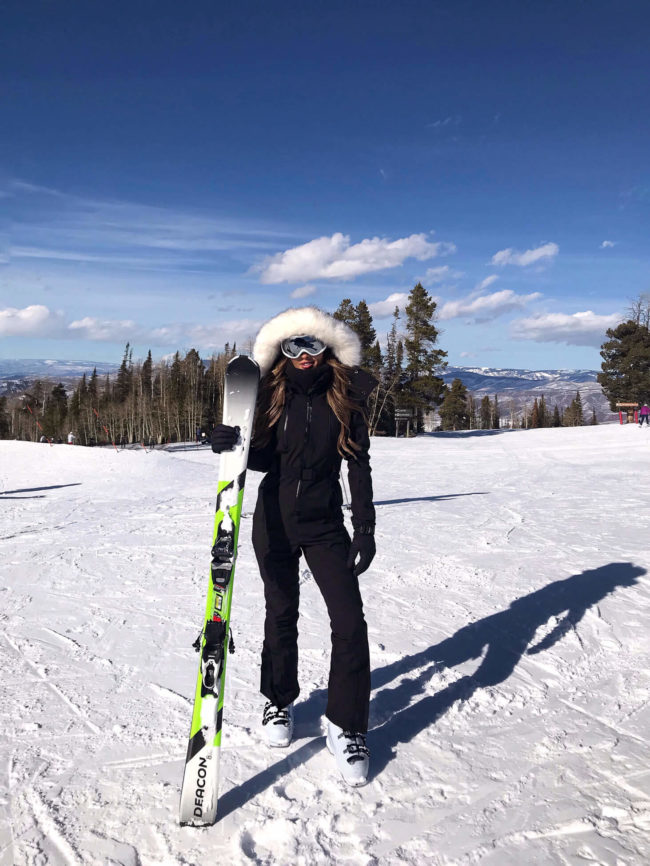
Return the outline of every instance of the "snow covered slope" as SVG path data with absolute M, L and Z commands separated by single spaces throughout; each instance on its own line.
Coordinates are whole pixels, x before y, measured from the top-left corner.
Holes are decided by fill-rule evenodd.
M 302 568 L 301 665 L 302 694 L 296 709 L 296 742 L 284 753 L 260 746 L 259 652 L 262 632 L 262 595 L 250 543 L 251 518 L 245 519 L 233 607 L 236 650 L 228 665 L 220 819 L 210 830 L 181 829 L 176 822 L 196 663 L 191 647 L 201 619 L 213 516 L 217 461 L 207 450 L 144 453 L 0 441 L 0 864 L 213 865 L 218 851 L 227 864 L 518 864 L 640 864 L 650 862 L 650 620 L 649 431 L 634 426 L 435 435 L 413 439 L 372 441 L 379 553 L 362 581 L 374 669 L 371 720 L 372 777 L 367 788 L 349 789 L 338 777 L 322 736 L 329 640 L 326 611 L 309 572 Z M 252 511 L 258 475 L 250 473 L 245 511 Z

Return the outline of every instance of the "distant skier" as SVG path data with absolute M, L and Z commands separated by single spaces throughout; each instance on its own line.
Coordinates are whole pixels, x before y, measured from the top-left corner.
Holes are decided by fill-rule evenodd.
M 67 438 L 67 443 L 70 445 L 74 445 L 76 440 L 76 437 L 72 431 L 70 431 Z
M 642 427 L 645 420 L 646 425 L 650 427 L 650 408 L 647 403 L 644 403 L 640 410 L 639 415 L 639 426 Z
M 368 429 L 364 414 L 365 401 L 377 384 L 373 377 L 358 368 L 360 349 L 358 337 L 348 326 L 314 307 L 287 310 L 264 324 L 257 337 L 253 352 L 263 375 L 257 404 L 254 435 L 248 463 L 250 469 L 267 473 L 261 484 L 253 522 L 253 543 L 264 586 L 266 613 L 261 665 L 261 691 L 267 699 L 262 720 L 264 738 L 269 746 L 287 747 L 293 735 L 293 703 L 299 694 L 298 653 L 299 557 L 303 554 L 328 608 L 332 640 L 327 709 L 327 743 L 346 782 L 355 787 L 367 783 L 369 753 L 366 744 L 370 690 L 369 647 L 358 578 L 370 565 L 375 554 L 374 527 Z M 341 490 L 338 479 L 342 458 L 347 460 L 354 532 L 352 541 L 344 527 Z M 238 439 L 238 429 L 220 423 L 212 433 L 212 449 L 218 453 L 232 448 Z

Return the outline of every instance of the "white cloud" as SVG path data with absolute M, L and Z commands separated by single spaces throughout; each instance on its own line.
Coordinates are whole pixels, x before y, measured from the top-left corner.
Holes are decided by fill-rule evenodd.
M 448 265 L 447 265 L 428 268 L 421 282 L 426 286 L 433 285 L 444 282 L 448 280 L 458 279 L 464 276 L 464 272 L 451 269 Z
M 456 251 L 453 243 L 431 242 L 425 233 L 416 234 L 393 241 L 377 237 L 366 239 L 351 246 L 349 236 L 337 232 L 330 237 L 324 236 L 267 258 L 253 270 L 261 272 L 261 281 L 266 284 L 275 284 L 285 282 L 300 282 L 316 279 L 350 279 L 368 273 L 401 266 L 409 257 L 422 261 Z
M 472 295 L 466 298 L 455 301 L 447 301 L 439 309 L 439 319 L 444 320 L 460 317 L 465 317 L 477 322 L 489 321 L 512 310 L 521 309 L 527 304 L 543 296 L 537 292 L 524 295 L 519 295 L 511 290 L 503 290 L 488 295 L 478 296 Z
M 11 184 L 11 197 L 16 200 L 16 213 L 11 222 L 12 248 L 5 250 L 11 260 L 37 260 L 39 268 L 46 268 L 48 260 L 141 270 L 169 269 L 190 270 L 217 264 L 224 254 L 241 257 L 268 253 L 278 248 L 278 244 L 295 242 L 296 234 L 268 224 L 148 205 L 130 201 L 106 200 L 77 196 L 15 180 Z
M 561 343 L 569 345 L 599 347 L 605 339 L 606 329 L 615 327 L 621 320 L 620 314 L 599 315 L 591 311 L 585 311 L 572 314 L 556 313 L 542 314 L 517 320 L 511 324 L 511 335 L 517 340 L 530 340 L 536 342 L 548 342 Z
M 494 265 L 504 266 L 510 264 L 524 267 L 545 259 L 554 258 L 559 252 L 559 246 L 555 243 L 550 242 L 533 249 L 522 252 L 509 248 L 496 252 L 492 258 L 491 263 Z
M 181 349 L 193 347 L 202 353 L 218 350 L 222 350 L 226 342 L 231 346 L 236 343 L 238 347 L 247 350 L 252 349 L 252 342 L 257 332 L 263 323 L 259 320 L 242 319 L 221 322 L 217 325 L 200 325 L 188 323 L 175 325 L 162 326 L 157 328 L 140 331 L 136 339 L 145 345 L 162 346 L 176 346 Z M 173 353 L 167 357 L 173 359 Z
M 613 248 L 616 244 L 617 243 L 610 240 L 604 240 L 600 245 L 600 249 Z
M 52 311 L 44 305 L 30 305 L 22 309 L 6 308 L 0 311 L 0 336 L 42 337 L 59 336 L 63 328 L 63 319 L 60 313 Z
M 492 284 L 499 279 L 497 275 L 490 275 L 480 282 L 476 287 L 476 291 L 480 292 L 487 288 Z
M 368 304 L 369 311 L 374 318 L 385 318 L 392 315 L 396 306 L 403 310 L 406 304 L 408 297 L 408 293 L 392 293 L 385 300 Z
M 449 277 L 450 269 L 448 265 L 438 266 L 427 270 L 423 280 L 428 285 L 430 285 L 442 282 Z
M 192 345 L 204 350 L 222 349 L 226 341 L 232 345 L 235 341 L 240 349 L 248 346 L 247 340 L 251 341 L 250 349 L 252 350 L 252 342 L 256 334 L 262 325 L 264 321 L 251 319 L 240 319 L 221 322 L 217 325 L 189 325 L 183 326 L 182 333 L 177 342 Z
M 153 328 L 143 326 L 131 319 L 117 320 L 88 316 L 66 323 L 64 314 L 42 305 L 31 305 L 22 309 L 10 308 L 0 310 L 0 337 L 38 337 L 56 339 L 79 339 L 93 342 L 136 343 L 154 346 L 194 346 L 201 350 L 222 348 L 226 341 L 231 343 L 237 339 L 244 341 L 255 336 L 262 323 L 258 320 L 248 319 L 221 321 L 215 324 L 176 323 Z
M 31 305 L 22 309 L 8 308 L 0 310 L 0 337 L 36 337 L 56 339 L 79 339 L 94 342 L 137 343 L 154 346 L 194 346 L 203 350 L 221 348 L 227 340 L 231 345 L 234 339 L 245 340 L 254 337 L 262 323 L 255 319 L 222 320 L 215 324 L 175 323 L 155 328 L 145 327 L 130 319 L 122 320 L 105 319 L 88 316 L 67 323 L 63 312 L 53 311 L 42 305 Z
M 290 297 L 295 299 L 304 298 L 313 295 L 316 291 L 316 286 L 309 284 L 303 286 L 298 288 L 291 292 Z
M 151 328 L 142 327 L 132 320 L 114 320 L 85 317 L 69 324 L 67 336 L 98 342 L 138 343 L 156 346 L 193 346 L 199 350 L 222 348 L 226 341 L 231 343 L 238 338 L 254 337 L 261 324 L 258 320 L 247 319 L 224 321 L 214 324 L 177 323 Z
M 133 320 L 109 320 L 92 317 L 84 317 L 83 319 L 72 321 L 67 328 L 72 332 L 68 337 L 78 337 L 85 340 L 116 342 L 133 341 L 139 337 L 140 330 Z

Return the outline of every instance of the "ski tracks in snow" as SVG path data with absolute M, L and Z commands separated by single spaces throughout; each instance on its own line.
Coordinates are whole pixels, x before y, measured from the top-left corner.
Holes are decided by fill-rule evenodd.
M 3 468 L 4 490 L 33 490 L 2 502 L 3 561 L 0 567 L 0 663 L 4 672 L 0 720 L 0 864 L 208 865 L 220 849 L 229 864 L 351 864 L 355 866 L 586 864 L 629 866 L 650 862 L 650 771 L 646 770 L 650 717 L 648 547 L 642 527 L 648 503 L 611 495 L 612 487 L 636 479 L 639 453 L 620 444 L 628 430 L 586 428 L 469 438 L 439 437 L 373 442 L 378 556 L 361 580 L 370 638 L 373 679 L 371 722 L 372 775 L 366 788 L 351 790 L 339 778 L 322 736 L 329 651 L 328 615 L 308 570 L 301 571 L 300 674 L 303 691 L 296 706 L 296 740 L 280 753 L 260 747 L 258 669 L 263 617 L 261 590 L 250 542 L 250 521 L 244 522 L 233 603 L 236 650 L 228 665 L 219 822 L 207 831 L 177 827 L 176 814 L 197 663 L 190 646 L 197 634 L 208 567 L 216 469 L 211 453 L 164 454 L 57 448 L 36 452 L 25 443 L 0 443 L 11 450 L 10 471 Z M 245 509 L 252 510 L 258 476 L 249 477 Z

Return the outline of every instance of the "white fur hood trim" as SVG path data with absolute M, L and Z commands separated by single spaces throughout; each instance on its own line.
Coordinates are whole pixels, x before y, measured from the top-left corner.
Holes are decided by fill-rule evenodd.
M 316 307 L 311 306 L 299 308 L 291 308 L 277 315 L 262 326 L 256 338 L 253 350 L 253 357 L 259 365 L 262 377 L 269 372 L 281 351 L 280 346 L 282 340 L 299 335 L 311 335 L 326 343 L 338 360 L 346 366 L 358 366 L 361 358 L 360 342 L 358 336 L 349 326 Z

